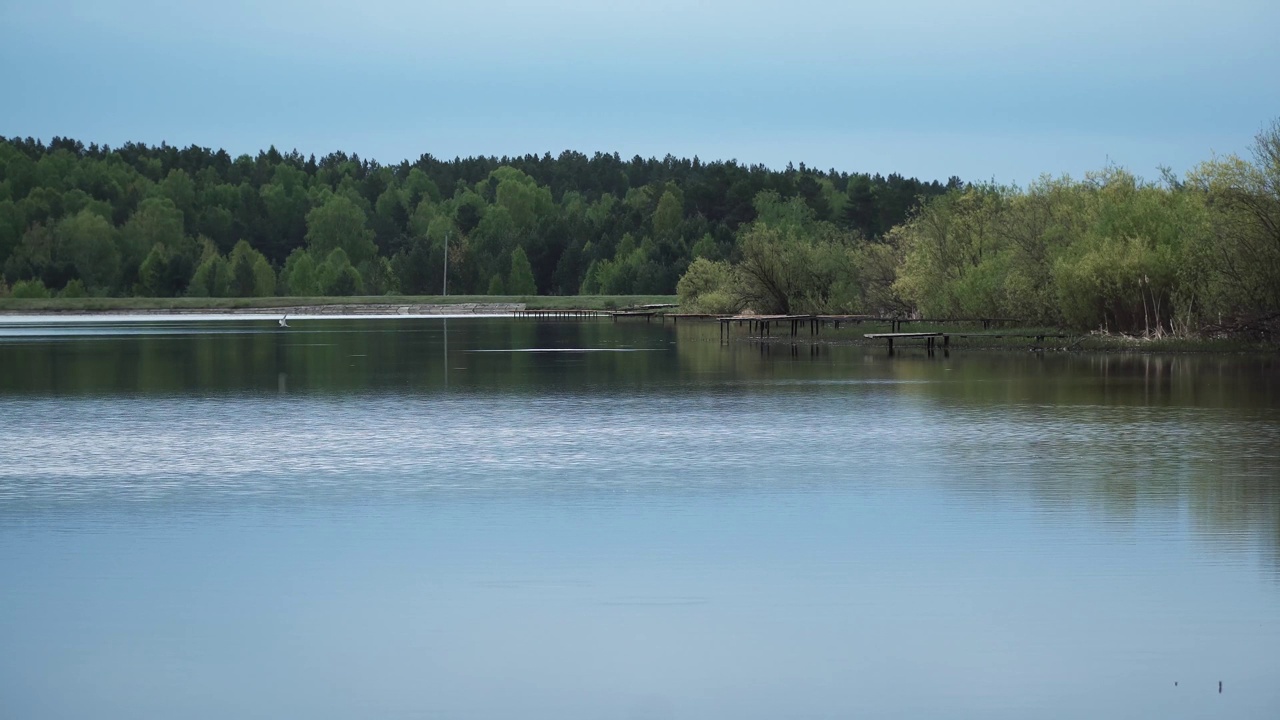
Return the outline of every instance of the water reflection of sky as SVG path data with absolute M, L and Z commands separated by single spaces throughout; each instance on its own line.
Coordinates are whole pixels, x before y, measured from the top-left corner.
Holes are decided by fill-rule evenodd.
M 395 388 L 440 350 L 441 335 L 421 326 L 416 334 L 333 335 L 287 362 L 300 387 L 253 390 L 250 375 L 284 361 L 270 352 L 228 367 L 240 374 L 210 387 L 197 373 L 180 392 L 155 393 L 120 374 L 53 391 L 0 391 L 0 527 L 0 709 L 16 717 L 440 716 L 807 717 L 1266 717 L 1280 707 L 1280 560 L 1280 420 L 1274 407 L 1231 406 L 1201 368 L 1175 368 L 1173 386 L 1155 391 L 1182 401 L 1116 404 L 1116 390 L 1075 365 L 1054 373 L 1039 365 L 966 357 L 951 365 L 833 353 L 810 360 L 765 359 L 753 348 L 682 344 L 678 352 L 623 353 L 601 364 L 527 365 L 520 353 L 479 354 L 472 384 L 398 393 Z M 449 339 L 455 348 L 547 347 L 548 336 L 571 347 L 659 346 L 668 330 L 611 327 L 532 332 L 524 339 L 462 324 Z M 363 391 L 345 384 L 330 354 L 384 359 Z M 54 374 L 78 368 L 74 344 L 54 354 Z M 1070 402 L 1043 402 L 1044 384 L 1071 385 Z M 107 351 L 136 357 L 143 339 L 121 339 Z M 145 361 L 155 367 L 187 356 L 162 353 Z M 1184 398 L 1217 389 L 1198 406 Z

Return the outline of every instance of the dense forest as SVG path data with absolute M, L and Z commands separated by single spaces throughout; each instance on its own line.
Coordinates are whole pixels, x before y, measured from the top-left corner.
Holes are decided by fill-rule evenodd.
M 673 158 L 624 160 L 615 154 L 467 158 L 442 161 L 429 156 L 391 166 L 339 152 L 319 159 L 270 149 L 253 157 L 200 148 L 127 144 L 116 149 L 58 137 L 47 144 L 31 139 L 0 139 L 0 255 L 5 291 L 20 296 L 77 295 L 203 296 L 441 294 L 447 246 L 450 294 L 672 294 L 692 259 L 735 260 L 738 228 L 756 219 L 756 198 L 763 192 L 801 200 L 815 218 L 867 238 L 877 238 L 905 220 L 922 197 L 933 197 L 962 184 L 955 177 L 946 185 L 902 177 L 815 171 L 804 166 L 777 171 L 758 166 Z
M 931 181 L 790 167 L 780 171 L 730 162 L 632 158 L 603 154 L 438 160 L 428 155 L 391 167 L 337 152 L 320 159 L 271 151 L 233 158 L 224 151 L 130 144 L 114 149 L 68 140 L 0 139 L 0 294 L 27 297 L 103 295 L 190 296 L 441 294 L 446 251 L 449 293 L 478 295 L 679 294 L 685 311 L 866 312 L 945 318 L 1010 317 L 1037 324 L 1148 335 L 1230 333 L 1273 338 L 1280 334 L 1280 121 L 1258 134 L 1250 157 L 1214 157 L 1179 178 L 1170 172 L 1154 183 L 1113 167 L 1077 179 L 1044 177 L 1026 187 Z

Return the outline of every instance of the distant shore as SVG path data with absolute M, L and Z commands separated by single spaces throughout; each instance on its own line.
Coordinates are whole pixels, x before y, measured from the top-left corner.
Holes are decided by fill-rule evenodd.
M 472 314 L 481 315 L 506 314 L 527 309 L 558 309 L 611 310 L 650 304 L 675 303 L 674 296 L 600 296 L 395 296 L 335 297 L 168 298 L 61 298 L 37 299 L 0 298 L 0 316 L 8 315 L 127 314 L 270 314 L 322 315 L 445 315 Z
M 297 304 L 267 307 L 159 308 L 50 309 L 30 310 L 0 310 L 0 319 L 7 317 L 93 317 L 186 316 L 198 317 L 219 316 L 305 316 L 358 317 L 379 316 L 441 316 L 474 315 L 479 316 L 508 315 L 527 308 L 524 303 L 472 303 L 438 304 L 343 303 L 339 304 L 307 305 Z
M 117 316 L 272 316 L 383 317 L 478 316 L 508 315 L 523 310 L 617 310 L 678 302 L 676 296 L 630 296 L 582 295 L 574 296 L 422 296 L 194 298 L 61 298 L 39 299 L 0 298 L 0 319 L 46 317 L 98 316 L 105 319 Z M 1277 352 L 1276 344 L 1225 337 L 1166 337 L 1155 339 L 1138 338 L 1118 334 L 1076 333 L 1041 344 L 1020 336 L 1042 332 L 1050 334 L 1062 331 L 1050 328 L 1003 328 L 1009 338 L 981 337 L 981 332 L 953 342 L 952 349 L 1025 351 L 1039 346 L 1045 351 L 1168 353 L 1230 353 Z M 880 346 L 884 341 L 863 339 L 863 333 L 889 331 L 889 326 L 869 325 L 847 326 L 843 332 L 828 329 L 812 340 L 821 343 Z M 926 322 L 912 325 L 911 331 L 948 331 L 961 334 L 955 325 L 935 326 Z M 736 335 L 732 340 L 778 344 L 790 342 L 786 337 L 752 338 Z M 904 354 L 924 350 L 923 341 L 905 341 L 897 349 Z

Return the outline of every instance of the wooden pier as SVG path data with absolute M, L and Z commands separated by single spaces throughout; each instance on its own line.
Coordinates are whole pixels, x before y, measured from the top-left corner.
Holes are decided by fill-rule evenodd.
M 656 316 L 664 323 L 670 318 L 673 324 L 683 320 L 718 321 L 721 342 L 730 341 L 733 326 L 746 326 L 749 336 L 763 340 L 777 335 L 797 338 L 807 327 L 809 336 L 819 336 L 823 328 L 829 326 L 839 329 L 844 326 L 868 323 L 887 324 L 891 332 L 865 333 L 864 338 L 871 340 L 886 340 L 890 352 L 894 351 L 895 341 L 922 339 L 930 353 L 937 345 L 949 349 L 951 338 L 1029 338 L 1039 343 L 1048 338 L 1066 338 L 1067 334 L 1038 332 L 1016 333 L 989 330 L 999 324 L 1020 322 L 1014 318 L 953 318 L 935 319 L 852 314 L 834 315 L 801 314 L 745 315 L 728 316 L 702 313 L 678 313 L 664 312 L 675 305 L 645 305 L 616 310 L 554 309 L 521 309 L 513 312 L 514 317 L 549 319 L 576 319 L 609 317 L 615 324 L 619 319 L 642 318 L 650 324 Z M 949 324 L 954 323 L 967 323 L 981 325 L 982 331 L 946 331 L 904 332 L 901 327 L 910 323 Z
M 603 317 L 609 314 L 603 311 L 580 309 L 522 309 L 513 311 L 513 317 L 542 319 L 549 318 L 563 318 L 574 319 Z
M 662 319 L 671 318 L 673 324 L 677 324 L 681 319 L 690 320 L 713 320 L 722 317 L 716 314 L 692 313 L 665 313 Z
M 654 310 L 622 310 L 609 312 L 608 314 L 616 323 L 619 318 L 642 317 L 646 319 L 646 322 L 651 322 L 655 315 L 661 314 Z
M 675 307 L 674 305 L 656 304 L 616 310 L 570 309 L 566 308 L 556 309 L 522 309 L 513 311 L 513 317 L 537 319 L 578 319 L 611 317 L 615 322 L 620 318 L 628 318 L 632 317 L 643 318 L 650 322 L 656 316 L 662 317 L 665 322 L 665 314 L 659 311 L 664 308 Z
M 892 317 L 869 315 L 737 315 L 717 317 L 721 325 L 721 337 L 728 338 L 730 325 L 742 326 L 745 322 L 752 333 L 759 331 L 761 336 L 772 336 L 773 324 L 785 322 L 789 324 L 790 334 L 793 337 L 799 334 L 799 330 L 808 325 L 811 335 L 819 335 L 822 328 L 829 325 L 839 330 L 843 325 L 870 323 L 888 323 L 892 333 L 900 333 L 906 323 L 927 323 L 931 324 L 964 323 L 982 324 L 984 331 L 997 324 L 1019 322 L 1012 318 L 977 318 L 939 319 Z M 704 317 L 689 315 L 685 317 Z
M 886 339 L 888 343 L 888 350 L 893 351 L 895 340 L 922 338 L 926 340 L 926 348 L 931 350 L 935 347 L 937 339 L 941 337 L 943 348 L 949 347 L 950 337 L 954 336 L 958 338 L 1024 338 L 1033 339 L 1037 342 L 1043 342 L 1047 337 L 1064 338 L 1069 336 L 1062 333 L 1004 333 L 1000 332 L 992 333 L 952 332 L 921 332 L 917 333 L 903 332 L 892 332 L 890 333 L 875 333 L 863 334 L 866 339 Z
M 928 318 L 895 317 L 879 319 L 883 322 L 891 322 L 891 332 L 897 333 L 901 332 L 904 325 L 910 323 L 942 324 L 961 323 L 981 324 L 983 330 L 988 330 L 997 325 L 1021 322 L 1015 318 L 993 318 L 989 317 L 969 318 L 946 318 L 942 319 Z
M 789 333 L 791 337 L 797 336 L 803 327 L 808 326 L 810 335 L 817 335 L 823 322 L 821 316 L 813 315 L 747 315 L 739 316 L 718 317 L 721 339 L 728 339 L 731 325 L 735 323 L 739 326 L 746 322 L 750 333 L 759 333 L 759 337 L 772 337 L 774 323 L 787 323 L 789 327 Z
M 926 339 L 926 344 L 927 348 L 932 349 L 935 345 L 937 339 L 942 338 L 944 348 L 949 346 L 949 334 L 940 332 L 921 332 L 917 333 L 903 332 L 892 332 L 888 333 L 877 333 L 863 334 L 866 339 L 887 339 L 888 343 L 888 349 L 892 352 L 895 339 L 907 339 L 922 338 Z

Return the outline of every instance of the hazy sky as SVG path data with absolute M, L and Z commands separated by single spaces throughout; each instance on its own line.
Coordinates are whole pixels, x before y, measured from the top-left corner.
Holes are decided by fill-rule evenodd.
M 0 0 L 0 136 L 65 136 L 115 145 L 128 140 L 223 147 L 236 154 L 274 146 L 320 154 L 339 148 L 390 163 L 429 152 L 439 157 L 575 150 L 730 159 L 782 167 L 790 160 L 825 168 L 1025 183 L 1043 172 L 1080 174 L 1113 162 L 1150 177 L 1160 163 L 1181 171 L 1214 153 L 1243 152 L 1263 123 L 1280 116 L 1280 3 L 1275 0 L 1075 0 L 1041 4 L 1032 0 L 915 0 L 911 3 L 735 0 L 612 2 L 579 0 L 438 2 L 403 0 L 42 0 Z

